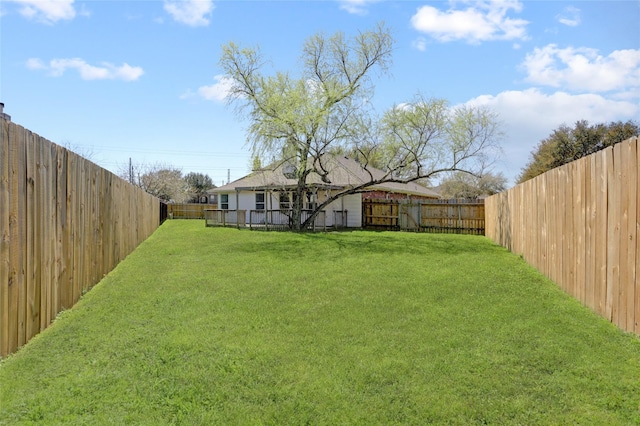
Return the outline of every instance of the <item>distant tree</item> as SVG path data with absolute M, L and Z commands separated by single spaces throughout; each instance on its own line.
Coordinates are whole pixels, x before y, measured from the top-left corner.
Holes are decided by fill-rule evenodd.
M 562 137 L 556 133 L 565 131 L 561 128 L 555 131 L 551 136 L 541 141 L 538 145 L 535 151 L 531 152 L 531 160 L 523 169 L 518 177 L 518 183 L 523 182 L 539 175 L 553 168 L 554 168 L 554 153 L 556 144 L 554 136 Z
M 631 120 L 624 122 L 621 121 L 610 123 L 604 135 L 604 147 L 612 146 L 618 143 L 626 140 L 634 136 L 640 136 L 640 123 Z
M 139 178 L 139 186 L 150 194 L 155 196 L 166 202 L 183 203 L 188 201 L 190 197 L 189 187 L 183 178 L 182 173 L 179 169 L 166 165 L 158 164 L 150 168 L 143 174 Z
M 224 46 L 220 63 L 232 84 L 229 99 L 238 106 L 238 112 L 250 120 L 248 134 L 253 156 L 259 156 L 269 163 L 272 158 L 277 158 L 296 182 L 291 225 L 295 231 L 304 229 L 326 205 L 343 196 L 366 191 L 368 187 L 386 182 L 407 182 L 427 179 L 440 172 L 462 170 L 477 172 L 485 165 L 489 152 L 499 135 L 496 117 L 492 112 L 482 108 L 457 108 L 451 111 L 445 101 L 416 98 L 412 103 L 396 105 L 379 120 L 372 113 L 369 100 L 374 92 L 370 77 L 375 71 L 386 72 L 390 66 L 393 41 L 389 30 L 381 24 L 372 30 L 363 32 L 348 40 L 341 32 L 329 37 L 318 34 L 305 41 L 301 62 L 303 69 L 300 78 L 294 78 L 288 73 L 279 72 L 272 76 L 264 76 L 261 71 L 265 62 L 257 49 L 241 48 L 233 42 Z M 328 184 L 327 153 L 352 152 L 366 171 L 375 166 L 385 172 L 383 177 L 372 178 L 364 184 L 337 192 L 317 206 L 303 224 L 302 217 L 303 204 L 308 187 L 307 180 L 312 173 Z
M 531 153 L 531 160 L 523 169 L 518 178 L 519 183 L 523 182 L 547 171 L 614 145 L 636 135 L 640 134 L 640 125 L 630 120 L 625 122 L 619 121 L 606 124 L 602 123 L 591 125 L 585 119 L 576 122 L 573 128 L 563 125 L 553 131 L 551 135 L 539 143 L 535 151 Z
M 440 195 L 444 198 L 470 198 L 474 199 L 483 196 L 492 195 L 504 191 L 507 185 L 507 178 L 501 173 L 486 173 L 480 176 L 473 175 L 468 173 L 460 172 L 455 172 L 443 180 L 438 188 Z
M 133 161 L 129 161 L 126 165 L 120 165 L 118 175 L 132 184 L 140 187 L 150 194 L 155 196 L 166 202 L 172 202 L 183 203 L 188 201 L 191 196 L 190 188 L 183 176 L 181 170 L 171 165 L 159 163 L 153 164 L 146 164 Z
M 191 172 L 184 176 L 184 180 L 187 184 L 189 197 L 189 202 L 198 203 L 200 202 L 201 197 L 206 196 L 206 191 L 210 189 L 215 187 L 211 178 L 207 175 L 200 173 Z
M 71 141 L 65 140 L 61 142 L 61 146 L 70 151 L 90 161 L 95 161 L 96 154 L 93 148 L 72 143 Z
M 251 170 L 256 171 L 261 169 L 262 167 L 262 161 L 259 155 L 254 155 L 251 160 Z

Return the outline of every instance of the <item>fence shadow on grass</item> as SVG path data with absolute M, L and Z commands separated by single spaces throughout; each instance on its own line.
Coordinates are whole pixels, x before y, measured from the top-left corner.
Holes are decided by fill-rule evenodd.
M 264 240 L 256 238 L 251 245 L 243 245 L 241 249 L 248 252 L 271 252 L 275 257 L 297 259 L 304 256 L 303 250 L 310 245 L 323 246 L 326 254 L 335 253 L 364 252 L 368 253 L 396 255 L 401 254 L 420 254 L 426 256 L 435 252 L 452 256 L 473 252 L 492 247 L 486 240 L 471 236 L 447 234 L 399 234 L 395 232 L 391 235 L 385 235 L 385 232 L 367 231 L 344 231 L 346 232 L 319 233 L 307 233 L 297 234 L 293 237 L 284 235 Z

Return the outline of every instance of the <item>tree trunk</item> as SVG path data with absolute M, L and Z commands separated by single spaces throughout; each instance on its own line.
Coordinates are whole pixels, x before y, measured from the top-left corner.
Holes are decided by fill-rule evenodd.
M 292 222 L 292 229 L 298 232 L 302 230 L 302 212 L 304 204 L 304 199 L 306 183 L 306 176 L 299 178 L 297 186 L 295 192 L 295 196 L 293 201 Z

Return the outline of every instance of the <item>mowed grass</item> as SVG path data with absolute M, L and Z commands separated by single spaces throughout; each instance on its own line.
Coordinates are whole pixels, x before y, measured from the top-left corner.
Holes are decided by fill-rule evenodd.
M 573 424 L 616 425 L 640 424 L 640 341 L 636 336 L 625 334 L 566 295 L 520 259 L 483 237 L 359 231 L 321 234 L 272 233 L 205 228 L 201 221 L 168 221 L 74 307 L 60 315 L 55 324 L 0 364 L 0 424 L 186 424 L 190 425 L 291 424 L 335 425 L 340 424 L 495 424 L 502 425 Z

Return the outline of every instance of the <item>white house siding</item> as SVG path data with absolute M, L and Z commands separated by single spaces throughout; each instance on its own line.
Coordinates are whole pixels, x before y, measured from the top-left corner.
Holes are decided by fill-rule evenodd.
M 347 227 L 351 227 L 358 228 L 362 226 L 362 213 L 361 194 L 352 194 L 340 198 L 325 207 L 327 226 L 334 226 L 335 211 L 342 211 L 347 210 Z M 319 196 L 320 203 L 326 197 Z
M 250 210 L 256 210 L 256 203 L 255 192 L 243 191 L 237 194 L 235 193 L 229 193 L 229 210 L 236 210 L 236 198 L 238 201 L 238 210 L 246 210 L 246 221 L 249 222 L 250 218 Z M 265 204 L 266 209 L 270 210 L 279 208 L 279 197 L 277 193 L 272 193 L 269 200 L 269 196 L 265 197 Z M 251 219 L 252 223 L 264 223 L 264 214 L 252 214 Z
M 342 211 L 347 210 L 347 227 L 358 228 L 362 227 L 362 200 L 360 194 L 352 194 L 340 198 L 325 207 L 326 216 L 326 226 L 334 226 L 335 211 Z M 249 211 L 256 209 L 255 200 L 255 192 L 249 191 L 243 191 L 237 194 L 236 192 L 228 193 L 228 198 L 229 210 L 236 210 L 236 204 L 239 210 L 246 210 L 246 222 L 249 223 L 250 217 Z M 275 210 L 279 209 L 279 194 L 275 192 L 271 194 L 271 199 L 265 197 L 266 209 L 271 210 Z M 254 214 L 251 219 L 254 224 L 261 223 L 264 219 L 264 215 Z M 318 202 L 322 202 L 327 197 L 320 191 L 318 198 Z M 219 206 L 220 206 L 220 194 L 218 194 Z
M 361 194 L 353 194 L 344 197 L 344 209 L 348 211 L 347 218 L 347 226 L 349 227 L 360 228 L 362 225 L 362 198 Z

